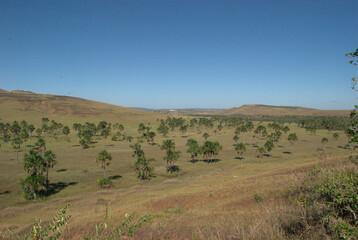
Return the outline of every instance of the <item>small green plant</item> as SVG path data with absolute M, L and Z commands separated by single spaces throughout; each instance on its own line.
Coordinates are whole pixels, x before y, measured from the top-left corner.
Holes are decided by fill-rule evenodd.
M 112 184 L 111 180 L 108 178 L 102 178 L 98 180 L 97 183 L 100 187 L 105 188 L 107 188 L 111 186 Z
M 186 211 L 185 208 L 186 207 L 181 206 L 177 206 L 173 208 L 169 208 L 163 211 L 166 213 L 171 214 L 182 214 Z
M 88 171 L 88 169 L 82 169 L 81 173 L 82 172 L 83 173 L 87 173 Z
M 254 199 L 256 203 L 262 203 L 263 201 L 263 197 L 259 194 L 254 194 Z

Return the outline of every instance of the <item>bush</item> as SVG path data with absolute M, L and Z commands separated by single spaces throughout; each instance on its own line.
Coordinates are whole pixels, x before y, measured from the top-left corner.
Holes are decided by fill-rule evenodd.
M 299 234 L 304 232 L 309 229 L 324 229 L 325 234 L 336 239 L 354 239 L 358 238 L 358 221 L 357 217 L 358 207 L 358 172 L 353 168 L 340 170 L 336 169 L 330 170 L 314 167 L 305 178 L 302 184 L 297 191 L 295 202 L 301 207 L 304 214 L 298 217 L 306 223 L 298 228 L 293 218 L 285 223 L 283 227 L 288 235 L 292 235 L 292 233 Z
M 103 178 L 99 179 L 97 183 L 99 183 L 97 184 L 103 188 L 107 188 L 111 186 L 112 184 L 111 180 L 108 178 Z

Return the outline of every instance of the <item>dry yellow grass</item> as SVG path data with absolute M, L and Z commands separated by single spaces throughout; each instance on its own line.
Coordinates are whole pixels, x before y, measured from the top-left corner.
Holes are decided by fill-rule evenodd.
M 26 120 L 34 124 L 40 124 L 41 117 L 46 117 L 54 119 L 57 121 L 67 124 L 77 121 L 82 123 L 88 121 L 99 121 L 104 119 L 110 122 L 120 122 L 129 123 L 133 122 L 138 123 L 139 121 L 148 122 L 153 122 L 157 119 L 165 116 L 158 113 L 150 112 L 129 108 L 98 102 L 74 97 L 50 95 L 46 94 L 39 94 L 28 92 L 16 91 L 8 92 L 3 90 L 0 94 L 0 120 L 3 122 L 17 121 Z
M 72 133 L 70 143 L 51 137 L 47 137 L 48 148 L 57 154 L 58 165 L 50 173 L 50 182 L 55 183 L 64 182 L 63 187 L 55 194 L 46 199 L 35 202 L 23 200 L 19 194 L 20 188 L 19 179 L 25 176 L 21 163 L 16 162 L 14 152 L 0 152 L 1 169 L 0 188 L 11 193 L 0 195 L 0 229 L 13 228 L 17 233 L 28 230 L 35 216 L 48 221 L 57 210 L 70 203 L 71 222 L 67 229 L 67 237 L 88 234 L 93 224 L 103 220 L 105 205 L 109 202 L 112 212 L 111 224 L 118 224 L 125 214 L 135 211 L 140 215 L 148 213 L 158 216 L 152 224 L 144 226 L 136 235 L 138 239 L 192 239 L 196 237 L 200 239 L 224 239 L 245 233 L 257 234 L 256 240 L 279 233 L 274 224 L 272 228 L 258 231 L 257 226 L 273 219 L 262 219 L 258 214 L 266 211 L 266 215 L 274 214 L 283 200 L 279 194 L 300 179 L 305 171 L 314 165 L 325 163 L 314 155 L 322 137 L 328 137 L 330 141 L 327 147 L 328 157 L 326 162 L 342 161 L 353 152 L 337 147 L 347 143 L 342 134 L 336 143 L 332 139 L 332 133 L 321 129 L 314 135 L 309 135 L 306 131 L 290 124 L 291 131 L 297 133 L 299 140 L 295 145 L 293 154 L 286 153 L 292 149 L 284 135 L 271 154 L 273 156 L 260 159 L 256 158 L 256 148 L 249 144 L 242 160 L 236 159 L 237 155 L 234 149 L 232 137 L 234 129 L 225 128 L 216 135 L 208 129 L 211 136 L 208 140 L 217 140 L 224 146 L 219 156 L 219 162 L 209 164 L 204 162 L 191 163 L 185 147 L 187 139 L 194 138 L 203 143 L 202 134 L 197 134 L 195 129 L 190 130 L 184 138 L 178 131 L 170 132 L 168 137 L 157 136 L 154 141 L 158 144 L 153 146 L 146 143 L 141 143 L 147 156 L 156 158 L 154 176 L 150 181 L 139 181 L 134 171 L 132 152 L 127 142 L 112 142 L 108 138 L 106 149 L 114 156 L 106 174 L 115 178 L 113 188 L 100 190 L 95 181 L 102 176 L 102 171 L 94 161 L 98 152 L 104 148 L 104 140 L 99 136 L 95 137 L 96 144 L 91 148 L 83 150 L 78 146 L 78 138 Z M 165 139 L 174 139 L 181 156 L 177 164 L 182 171 L 178 174 L 166 174 L 163 154 L 158 145 Z M 138 136 L 136 130 L 137 124 L 125 125 L 127 135 Z M 257 139 L 253 139 L 249 132 L 240 137 L 247 142 L 261 144 Z M 257 204 L 254 199 L 254 193 L 263 197 L 263 204 Z M 36 139 L 31 139 L 28 144 L 32 145 Z

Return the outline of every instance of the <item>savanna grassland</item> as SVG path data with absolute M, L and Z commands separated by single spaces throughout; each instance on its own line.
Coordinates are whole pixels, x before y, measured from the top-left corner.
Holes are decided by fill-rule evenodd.
M 10 142 L 1 146 L 0 157 L 0 231 L 4 233 L 9 229 L 16 233 L 28 232 L 31 228 L 34 218 L 41 218 L 46 224 L 58 210 L 69 204 L 68 214 L 72 215 L 61 236 L 65 239 L 77 239 L 90 235 L 95 224 L 103 222 L 106 208 L 110 209 L 111 217 L 107 222 L 109 226 L 117 226 L 126 219 L 126 215 L 134 212 L 138 218 L 149 213 L 153 220 L 136 229 L 133 239 L 295 239 L 323 237 L 328 236 L 321 228 L 311 228 L 303 216 L 308 215 L 294 196 L 309 172 L 315 167 L 346 169 L 356 169 L 356 165 L 350 156 L 355 155 L 355 151 L 349 146 L 344 130 L 306 129 L 296 122 L 277 124 L 282 128 L 286 125 L 290 131 L 283 132 L 271 151 L 259 156 L 257 149 L 264 146 L 270 133 L 275 131 L 271 127 L 272 122 L 252 121 L 254 128 L 250 131 L 237 133 L 239 142 L 245 143 L 246 151 L 240 155 L 235 149 L 235 132 L 238 126 L 245 124 L 249 121 L 239 121 L 235 125 L 225 124 L 222 119 L 212 120 L 212 127 L 198 124 L 189 125 L 191 119 L 201 117 L 185 116 L 170 116 L 128 109 L 102 116 L 98 107 L 97 112 L 84 117 L 78 112 L 55 113 L 49 114 L 47 110 L 40 112 L 29 120 L 15 112 L 11 118 L 1 114 L 2 122 L 19 121 L 24 120 L 40 129 L 43 116 L 69 127 L 70 131 L 68 137 L 60 131 L 41 134 L 46 143 L 46 148 L 56 154 L 57 164 L 49 170 L 50 191 L 47 195 L 34 201 L 23 198 L 20 180 L 26 177 L 23 165 L 24 154 L 36 145 L 37 139 L 35 131 L 20 148 L 17 161 L 17 153 Z M 121 123 L 124 127 L 121 136 L 133 136 L 131 142 L 126 138 L 115 141 L 111 138 L 120 130 L 112 129 L 107 139 L 96 132 L 87 148 L 83 148 L 73 127 L 74 123 L 92 122 L 97 126 L 101 120 L 114 124 Z M 147 157 L 156 159 L 151 164 L 154 169 L 147 180 L 138 179 L 134 164 L 136 159 L 130 146 L 138 142 Z M 209 158 L 200 154 L 193 160 L 186 147 L 188 139 L 195 139 L 201 147 L 205 141 L 218 141 L 222 147 L 218 154 Z M 181 153 L 175 164 L 177 172 L 168 172 L 166 168 L 165 153 L 161 146 L 165 140 L 174 140 L 175 149 Z M 106 169 L 106 175 L 113 184 L 107 188 L 101 188 L 96 181 L 103 177 L 103 170 L 96 161 L 99 152 L 105 149 L 113 157 Z M 180 118 L 188 127 L 186 131 L 180 131 L 178 127 L 170 128 L 166 136 L 157 132 L 161 118 L 165 121 L 169 118 Z M 140 123 L 157 133 L 152 142 L 147 140 L 137 129 Z M 267 134 L 263 136 L 253 131 L 260 125 L 267 129 Z M 293 142 L 288 141 L 288 135 L 296 132 L 297 140 Z M 203 137 L 204 132 L 208 134 L 207 139 Z M 50 108 L 59 108 L 56 104 Z M 31 111 L 37 108 L 27 108 Z

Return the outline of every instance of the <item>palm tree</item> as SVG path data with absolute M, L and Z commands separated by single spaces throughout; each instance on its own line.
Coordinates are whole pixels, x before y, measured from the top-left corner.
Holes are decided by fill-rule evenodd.
M 238 143 L 235 145 L 235 149 L 240 156 L 245 152 L 246 152 L 246 148 L 245 144 L 241 142 L 242 143 Z
M 29 134 L 26 128 L 23 128 L 21 131 L 20 136 L 21 138 L 24 142 L 24 150 L 26 150 L 26 143 L 29 137 Z
M 328 138 L 325 138 L 325 137 L 321 139 L 321 143 L 323 144 L 324 148 L 324 152 L 326 152 L 326 145 L 328 142 Z
M 137 177 L 142 180 L 150 179 L 150 175 L 154 168 L 148 165 L 153 161 L 155 161 L 155 159 L 153 158 L 147 159 L 145 156 L 144 152 L 141 148 L 141 145 L 138 143 L 135 144 L 130 146 L 134 151 L 132 156 L 134 157 L 136 156 L 137 157 L 137 161 L 135 163 L 135 170 L 137 171 L 138 175 Z
M 48 150 L 44 152 L 44 163 L 46 170 L 46 188 L 48 191 L 48 185 L 49 181 L 48 178 L 49 168 L 53 168 L 57 163 L 56 159 L 55 161 L 56 156 L 52 151 Z
M 206 131 L 202 136 L 206 141 L 209 136 L 210 138 L 210 136 Z
M 13 135 L 14 136 L 18 136 L 21 130 L 21 127 L 17 121 L 14 121 L 10 128 L 10 130 Z
M 127 136 L 126 139 L 127 142 L 132 142 L 133 138 L 132 136 Z
M 135 145 L 130 145 L 130 149 L 131 148 L 133 149 L 133 153 L 132 157 L 137 156 L 137 158 L 141 158 L 144 157 L 144 152 L 141 148 L 141 145 L 138 143 L 133 144 Z
M 157 132 L 162 134 L 164 137 L 168 134 L 169 130 L 169 128 L 166 124 L 162 118 L 160 121 L 160 124 L 158 128 L 157 127 Z
M 296 133 L 291 133 L 290 135 L 289 133 L 288 140 L 291 144 L 292 146 L 292 153 L 293 155 L 294 145 L 297 140 L 298 142 L 298 138 L 296 134 Z
M 68 126 L 64 126 L 62 132 L 65 136 L 66 134 L 66 138 L 70 133 L 70 130 Z
M 36 131 L 37 136 L 40 137 L 41 136 L 43 131 L 42 132 L 42 128 L 37 128 Z
M 222 150 L 222 146 L 217 141 L 213 142 L 209 141 L 205 141 L 203 145 L 201 146 L 201 150 L 200 150 L 203 155 L 203 157 L 211 162 L 211 158 L 214 156 L 218 155 L 221 150 Z M 209 159 L 210 157 L 210 161 Z
M 147 159 L 143 156 L 144 157 L 138 157 L 136 162 L 135 163 L 135 168 L 138 174 L 138 176 L 137 177 L 142 180 L 150 179 L 150 175 L 151 173 L 154 169 L 153 167 L 149 166 L 150 163 L 156 159 L 152 158 Z
M 144 124 L 142 123 L 140 123 L 138 128 L 138 132 L 139 134 L 143 134 L 145 132 L 146 128 Z
M 10 134 L 6 133 L 4 133 L 3 136 L 3 140 L 5 144 L 6 150 L 7 152 L 7 144 L 10 140 L 11 138 Z
M 21 179 L 21 183 L 24 193 L 25 198 L 28 199 L 32 199 L 36 200 L 37 196 L 44 188 L 45 183 L 45 179 L 43 175 L 43 173 L 45 170 L 45 165 L 43 159 L 39 153 L 39 152 L 33 149 L 31 149 L 29 154 L 25 154 L 24 161 L 24 169 L 28 175 L 25 179 Z
M 235 134 L 233 138 L 233 139 L 235 142 L 236 144 L 239 139 L 239 136 Z
M 195 160 L 200 152 L 200 148 L 198 143 L 194 138 L 193 140 L 192 138 L 188 140 L 186 146 L 188 147 L 187 152 L 188 153 L 191 155 L 192 161 L 196 161 Z
M 32 134 L 35 129 L 34 125 L 30 124 L 31 125 L 27 125 L 29 126 L 27 127 L 30 132 L 30 136 L 32 137 Z
M 43 157 L 43 153 L 46 149 L 46 143 L 44 139 L 40 137 L 39 139 L 38 137 L 38 141 L 35 144 L 36 149 L 40 152 Z
M 124 125 L 123 124 L 119 124 L 118 127 L 117 127 L 120 132 L 123 132 L 124 130 Z
M 183 136 L 185 134 L 188 128 L 188 125 L 184 125 L 180 127 L 180 130 Z
M 266 142 L 264 146 L 264 147 L 268 153 L 274 148 L 274 144 L 272 140 L 271 142 L 270 140 Z
M 108 127 L 104 127 L 106 128 L 103 128 L 101 132 L 101 136 L 104 138 L 105 142 L 104 146 L 106 149 L 106 140 L 110 133 L 110 128 Z
M 254 131 L 254 133 L 259 135 L 260 141 L 261 143 L 261 139 L 266 133 L 265 134 L 266 130 L 266 127 L 265 127 L 261 125 L 259 125 Z
M 147 142 L 151 142 L 152 144 L 153 146 L 154 144 L 154 138 L 156 135 L 156 133 L 152 131 L 151 131 L 147 133 Z
M 108 123 L 105 121 L 100 121 L 97 127 L 98 130 L 101 131 L 107 127 Z
M 287 126 L 284 126 L 282 130 L 285 134 L 288 134 L 286 133 L 290 131 L 290 128 Z
M 105 172 L 106 166 L 107 164 L 107 166 L 109 165 L 111 160 L 112 160 L 112 156 L 105 150 L 104 150 L 100 152 L 97 157 L 96 162 L 99 163 L 100 163 L 100 167 L 103 168 L 104 172 L 104 179 L 106 176 Z
M 41 120 L 43 124 L 45 124 L 49 122 L 49 119 L 47 117 L 43 117 Z
M 339 137 L 339 134 L 337 133 L 333 133 L 333 137 L 334 141 L 337 141 Z
M 256 152 L 258 153 L 258 157 L 261 158 L 262 158 L 265 152 L 266 152 L 265 149 L 266 148 L 260 147 L 258 148 L 257 148 Z
M 164 156 L 164 160 L 166 160 L 166 166 L 167 172 L 171 171 L 172 172 L 174 166 L 174 162 L 179 158 L 180 153 L 179 151 L 175 151 L 175 144 L 173 140 L 164 140 L 161 146 L 161 150 L 166 150 L 166 155 Z
M 14 148 L 15 150 L 16 148 L 17 158 L 17 162 L 18 160 L 18 153 L 22 143 L 23 143 L 22 139 L 21 138 L 17 136 L 18 137 L 13 138 L 12 143 L 12 144 Z

